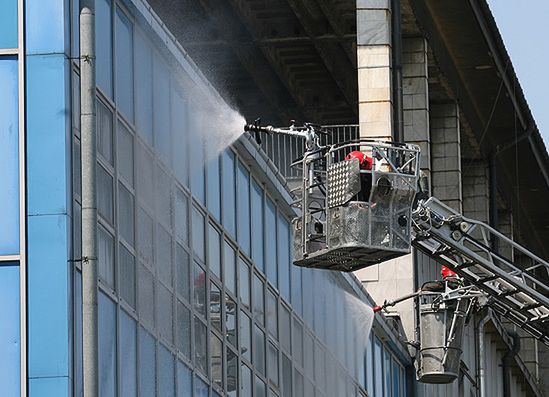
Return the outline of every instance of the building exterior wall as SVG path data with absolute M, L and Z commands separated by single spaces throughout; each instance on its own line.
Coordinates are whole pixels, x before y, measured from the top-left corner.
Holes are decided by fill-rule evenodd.
M 447 386 L 421 385 L 414 381 L 410 356 L 399 338 L 415 339 L 413 305 L 400 306 L 400 328 L 382 317 L 372 319 L 370 294 L 378 301 L 414 290 L 413 267 L 420 282 L 438 278 L 438 265 L 418 252 L 359 274 L 369 293 L 352 276 L 292 267 L 290 197 L 257 147 L 244 137 L 230 147 L 211 155 L 204 132 L 220 98 L 146 3 L 140 0 L 97 0 L 97 27 L 99 242 L 99 347 L 101 395 L 180 396 L 395 396 L 416 395 L 465 396 L 478 394 L 478 341 L 474 319 L 465 331 L 463 359 L 470 374 Z M 80 221 L 81 207 L 77 0 L 12 0 L 0 4 L 0 137 L 1 177 L 7 188 L 0 193 L 0 309 L 5 317 L 0 332 L 0 388 L 5 395 L 56 396 L 82 396 L 82 343 Z M 485 221 L 488 215 L 488 174 L 485 164 L 460 163 L 459 110 L 428 106 L 427 49 L 424 38 L 412 38 L 405 47 L 404 78 L 405 133 L 409 139 L 428 148 L 432 158 L 421 166 L 432 173 L 433 190 L 454 206 L 462 205 L 466 215 Z M 391 137 L 390 7 L 388 1 L 359 1 L 358 67 L 361 136 Z M 483 335 L 486 346 L 487 395 L 501 395 L 502 338 L 493 332 Z M 512 396 L 529 396 L 521 372 L 512 373 Z M 532 371 L 544 371 L 537 361 L 525 360 Z M 460 180 L 457 190 L 448 190 L 454 177 Z M 528 345 L 528 357 L 535 356 L 538 347 Z
M 100 297 L 99 301 L 100 387 L 103 395 L 209 396 L 344 396 L 365 395 L 366 390 L 377 390 L 376 395 L 405 395 L 407 384 L 405 366 L 409 363 L 394 336 L 383 331 L 368 336 L 372 312 L 363 302 L 368 297 L 345 277 L 291 266 L 291 237 L 289 197 L 259 159 L 261 153 L 245 139 L 219 153 L 209 153 L 213 144 L 207 136 L 208 117 L 216 112 L 217 97 L 198 69 L 189 61 L 156 16 L 141 1 L 127 2 L 97 0 L 98 165 L 99 253 Z M 74 275 L 74 395 L 81 395 L 81 279 L 78 263 Z M 74 167 L 74 258 L 79 258 L 80 171 Z M 75 108 L 73 127 L 73 162 L 79 164 L 79 130 Z M 77 62 L 73 62 L 72 83 L 74 97 L 78 96 Z M 351 297 L 359 293 L 363 301 Z

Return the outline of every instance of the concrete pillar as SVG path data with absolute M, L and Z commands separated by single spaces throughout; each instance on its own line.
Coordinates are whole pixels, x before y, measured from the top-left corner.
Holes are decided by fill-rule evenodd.
M 404 38 L 402 45 L 403 50 L 402 63 L 403 85 L 403 120 L 404 118 L 403 138 L 405 142 L 419 145 L 421 149 L 421 161 L 420 166 L 430 182 L 431 161 L 430 155 L 429 106 L 428 83 L 428 72 L 427 43 L 424 37 L 412 37 L 410 38 Z
M 443 202 L 459 212 L 463 210 L 462 205 L 461 166 L 461 154 L 459 108 L 455 102 L 443 104 L 432 104 L 430 110 L 431 132 L 431 153 L 432 175 L 432 194 Z
M 391 85 L 392 81 L 391 74 L 391 12 L 389 0 L 357 0 L 357 45 L 359 104 L 359 128 L 361 137 L 382 140 L 392 140 L 392 95 Z

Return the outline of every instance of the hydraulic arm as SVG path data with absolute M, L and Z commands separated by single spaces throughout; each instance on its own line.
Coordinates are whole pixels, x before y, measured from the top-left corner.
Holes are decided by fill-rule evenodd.
M 424 201 L 420 201 L 412 214 L 412 224 L 415 235 L 412 240 L 412 245 L 431 257 L 449 266 L 468 282 L 487 294 L 489 305 L 496 311 L 544 343 L 549 345 L 549 264 L 509 238 L 482 222 L 466 218 L 432 196 Z M 492 249 L 492 243 L 497 239 L 497 249 Z

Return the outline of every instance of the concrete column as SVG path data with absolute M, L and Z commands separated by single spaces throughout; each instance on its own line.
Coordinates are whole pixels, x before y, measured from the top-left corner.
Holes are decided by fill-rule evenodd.
M 459 113 L 459 109 L 457 104 L 452 102 L 445 104 L 433 104 L 430 109 L 431 137 L 432 192 L 433 195 L 454 209 L 460 212 L 462 211 L 461 160 L 460 128 Z
M 430 187 L 431 159 L 429 121 L 428 67 L 427 48 L 427 41 L 422 37 L 403 38 L 402 72 L 403 76 L 403 120 L 404 118 L 403 138 L 405 142 L 419 145 L 421 149 L 421 161 L 420 165 L 428 179 Z
M 392 140 L 392 107 L 391 86 L 392 82 L 391 71 L 391 12 L 389 0 L 357 0 L 357 45 L 359 104 L 359 128 L 361 137 L 382 140 Z

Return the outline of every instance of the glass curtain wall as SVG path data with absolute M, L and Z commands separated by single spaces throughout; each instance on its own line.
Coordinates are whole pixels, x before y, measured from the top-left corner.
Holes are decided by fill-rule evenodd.
M 188 74 L 178 60 L 159 44 L 157 33 L 140 21 L 155 19 L 154 15 L 136 16 L 116 0 L 96 0 L 97 46 L 97 112 L 100 308 L 100 396 L 344 396 L 365 395 L 364 354 L 368 341 L 354 320 L 335 275 L 291 267 L 291 222 L 286 215 L 289 204 L 277 202 L 251 166 L 231 147 L 214 158 L 206 158 L 198 106 L 204 106 L 200 94 L 201 77 Z M 74 184 L 74 237 L 75 257 L 80 257 L 80 143 L 78 115 L 75 110 L 73 126 Z M 78 268 L 75 275 L 75 395 L 82 395 L 80 275 Z M 78 99 L 78 64 L 74 61 L 72 73 L 74 101 Z

